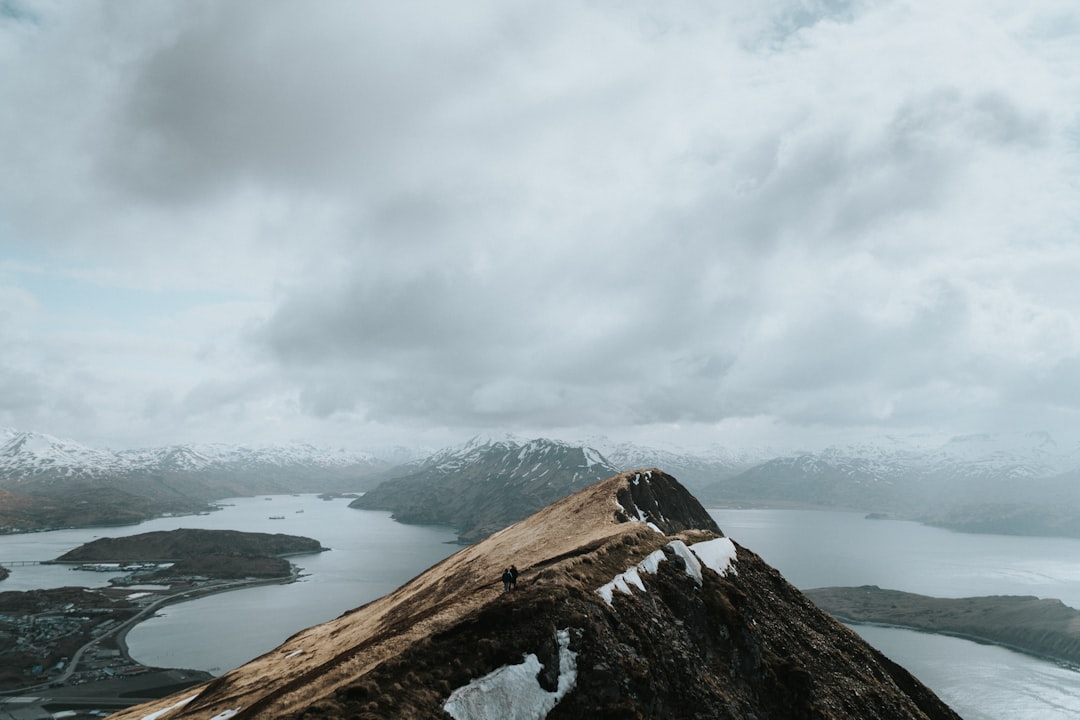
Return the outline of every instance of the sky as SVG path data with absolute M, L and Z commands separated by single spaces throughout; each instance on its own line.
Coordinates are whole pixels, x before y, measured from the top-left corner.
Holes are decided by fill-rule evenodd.
M 185 442 L 271 443 L 300 440 L 323 446 L 445 445 L 482 432 L 704 446 L 822 444 L 882 436 L 1041 431 L 1080 436 L 1080 12 L 1075 0 L 844 0 L 508 2 L 93 1 L 0 0 L 0 427 L 38 431 L 115 449 Z

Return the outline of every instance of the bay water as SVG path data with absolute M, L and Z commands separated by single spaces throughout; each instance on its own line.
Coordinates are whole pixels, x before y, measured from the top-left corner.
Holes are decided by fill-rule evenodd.
M 305 575 L 296 583 L 254 587 L 167 606 L 129 632 L 128 645 L 134 658 L 149 665 L 198 669 L 220 674 L 280 645 L 289 635 L 384 595 L 458 549 L 451 528 L 401 525 L 384 512 L 349 509 L 347 499 L 322 500 L 313 494 L 231 499 L 222 510 L 207 515 L 161 518 L 135 526 L 58 531 L 0 537 L 0 561 L 51 559 L 98 536 L 116 537 L 184 527 L 286 533 L 316 538 L 331 551 L 292 558 Z M 762 556 L 799 588 L 874 584 L 882 587 L 945 597 L 1002 594 L 1051 596 L 1080 609 L 1080 540 L 962 534 L 897 520 L 870 520 L 857 513 L 796 510 L 709 510 L 727 535 Z M 1080 671 L 997 647 L 954 638 L 891 628 L 852 626 L 870 642 L 911 671 L 968 720 L 1062 720 L 1080 717 Z M 0 591 L 69 585 L 99 586 L 107 584 L 110 574 L 69 570 L 63 566 L 14 567 Z
M 738 510 L 714 509 L 709 511 L 726 535 L 759 555 L 799 588 L 871 585 L 941 597 L 964 597 L 982 595 L 1028 595 L 1060 599 L 1072 608 L 1080 608 L 1080 540 L 957 533 L 908 521 L 868 519 L 859 513 L 795 510 Z M 892 628 L 853 624 L 852 629 L 924 682 L 966 720 L 1074 720 L 1080 716 L 1080 673 L 1077 669 L 994 646 L 952 637 Z
M 274 648 L 296 631 L 328 620 L 386 594 L 458 549 L 452 528 L 403 525 L 392 520 L 389 512 L 351 509 L 347 498 L 324 500 L 313 494 L 235 498 L 222 501 L 223 509 L 208 514 L 160 518 L 137 525 L 0 536 L 0 566 L 7 560 L 49 560 L 97 537 L 123 537 L 146 532 L 184 528 L 226 529 L 250 532 L 284 533 L 314 538 L 330 551 L 289 558 L 303 572 L 299 582 L 259 586 L 206 596 L 193 601 L 164 606 L 154 617 L 135 626 L 126 637 L 131 657 L 150 666 L 196 669 L 220 674 Z M 71 585 L 102 587 L 116 574 L 70 570 L 66 566 L 38 565 L 11 568 L 11 576 L 0 584 L 0 591 Z

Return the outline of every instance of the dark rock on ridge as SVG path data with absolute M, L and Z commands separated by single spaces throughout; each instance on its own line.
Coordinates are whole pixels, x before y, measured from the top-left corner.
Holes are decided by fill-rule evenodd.
M 624 473 L 591 486 L 451 556 L 387 596 L 287 639 L 280 647 L 200 687 L 116 714 L 116 720 L 153 718 L 452 718 L 476 720 L 507 717 L 508 703 L 536 718 L 686 718 L 955 720 L 959 717 L 918 681 L 815 606 L 756 555 L 724 537 L 693 498 L 672 478 L 655 470 Z M 522 569 L 518 589 L 504 594 L 498 575 L 512 562 Z
M 626 507 L 622 513 L 616 512 L 616 519 L 622 522 L 637 520 L 653 524 L 665 534 L 673 535 L 686 530 L 707 530 L 722 536 L 721 531 L 711 516 L 692 495 L 685 491 L 676 479 L 656 468 L 633 472 L 626 487 L 617 492 L 616 497 L 620 505 Z M 636 515 L 628 515 L 632 511 L 636 511 Z

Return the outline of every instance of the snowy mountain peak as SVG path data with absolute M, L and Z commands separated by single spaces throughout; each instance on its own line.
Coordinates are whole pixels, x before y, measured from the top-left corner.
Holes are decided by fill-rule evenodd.
M 42 433 L 6 430 L 4 436 L 6 440 L 0 448 L 0 473 L 9 478 L 48 472 L 80 476 L 93 476 L 128 469 L 128 464 L 125 459 L 112 452 L 94 449 L 69 440 L 64 440 Z
M 526 439 L 510 434 L 498 436 L 483 435 L 474 437 L 463 445 L 446 448 L 417 463 L 418 467 L 445 473 L 458 471 L 482 463 L 496 462 L 503 472 L 519 472 L 520 467 L 531 464 L 535 466 L 550 464 L 556 457 L 575 453 L 580 454 L 580 466 L 584 469 L 599 467 L 614 471 L 613 466 L 605 460 L 602 454 L 595 449 L 579 447 L 563 441 L 544 438 Z
M 513 447 L 527 444 L 529 440 L 520 436 L 510 433 L 483 433 L 475 435 L 471 438 L 463 445 L 459 447 L 459 451 L 465 453 L 487 447 L 504 445 Z

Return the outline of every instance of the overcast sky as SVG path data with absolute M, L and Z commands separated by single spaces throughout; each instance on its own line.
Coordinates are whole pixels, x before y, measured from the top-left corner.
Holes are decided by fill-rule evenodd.
M 1046 430 L 1063 437 L 1080 432 L 1080 9 L 1075 0 L 838 0 L 510 2 L 0 1 L 0 424 L 117 448 L 194 441 L 263 443 L 287 440 L 360 448 L 387 443 L 442 445 L 481 431 L 704 444 L 839 442 L 885 434 Z

